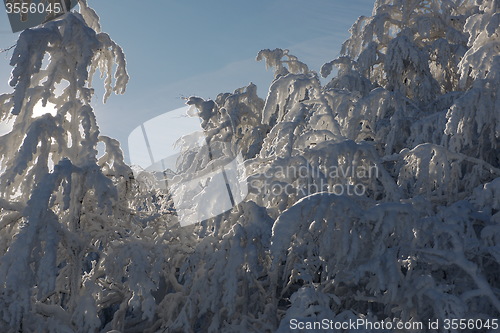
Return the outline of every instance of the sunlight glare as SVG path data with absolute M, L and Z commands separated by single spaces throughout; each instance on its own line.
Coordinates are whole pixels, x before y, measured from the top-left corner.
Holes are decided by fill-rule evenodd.
M 33 111 L 33 118 L 39 117 L 47 113 L 49 113 L 53 116 L 57 115 L 57 111 L 55 108 L 55 104 L 48 102 L 47 103 L 45 107 L 44 108 L 41 101 L 40 101 L 34 106 Z

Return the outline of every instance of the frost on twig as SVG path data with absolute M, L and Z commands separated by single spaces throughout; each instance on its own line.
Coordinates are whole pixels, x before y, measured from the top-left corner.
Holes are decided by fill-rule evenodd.
M 273 50 L 267 49 L 259 51 L 256 60 L 258 61 L 265 60 L 266 64 L 266 68 L 274 68 L 276 77 L 290 73 L 296 74 L 301 73 L 307 73 L 309 70 L 306 64 L 299 61 L 297 57 L 289 54 L 289 50 L 283 50 L 278 48 Z

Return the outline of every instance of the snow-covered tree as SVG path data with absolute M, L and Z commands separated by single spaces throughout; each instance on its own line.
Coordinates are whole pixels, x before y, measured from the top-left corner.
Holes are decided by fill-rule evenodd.
M 0 283 L 2 289 L 0 300 L 0 325 L 5 332 L 57 332 L 68 331 L 91 332 L 101 328 L 100 312 L 103 308 L 96 296 L 102 288 L 93 271 L 100 269 L 98 262 L 103 261 L 104 251 L 119 234 L 129 232 L 131 220 L 128 205 L 124 197 L 131 173 L 129 167 L 124 164 L 121 150 L 115 140 L 100 136 L 94 113 L 90 104 L 93 93 L 90 80 L 98 69 L 105 78 L 106 98 L 113 92 L 124 93 L 128 78 L 125 68 L 125 57 L 119 46 L 113 42 L 107 34 L 100 32 L 97 15 L 81 1 L 81 13 L 70 13 L 41 27 L 25 30 L 19 37 L 11 61 L 13 68 L 10 84 L 14 92 L 1 95 L 0 116 L 13 122 L 13 131 L 1 137 L 0 153 L 2 174 L 0 178 L 1 236 Z M 39 116 L 34 114 L 35 105 L 51 104 L 57 112 L 53 115 L 49 113 Z M 105 146 L 105 155 L 97 159 L 97 145 L 101 141 Z
M 42 27 L 23 31 L 12 59 L 14 92 L 0 96 L 0 117 L 14 120 L 13 132 L 1 137 L 0 228 L 0 324 L 11 332 L 290 332 L 289 320 L 353 320 L 422 322 L 458 318 L 488 320 L 500 315 L 500 224 L 499 105 L 499 6 L 496 0 L 377 0 L 371 17 L 361 17 L 353 26 L 339 58 L 325 64 L 319 73 L 327 78 L 335 65 L 340 71 L 324 86 L 316 73 L 285 49 L 261 50 L 256 57 L 276 72 L 265 99 L 261 99 L 254 84 L 218 96 L 214 101 L 192 96 L 186 101 L 201 119 L 210 151 L 190 149 L 187 138 L 178 140 L 182 153 L 177 162 L 179 174 L 194 176 L 222 165 L 241 152 L 249 189 L 248 197 L 230 211 L 192 226 L 180 227 L 169 191 L 155 188 L 155 176 L 142 170 L 132 180 L 116 140 L 99 135 L 90 101 L 92 96 L 91 79 L 98 68 L 104 74 L 107 94 L 123 92 L 128 78 L 122 51 L 99 27 L 97 15 L 81 1 L 79 14 L 69 14 Z M 33 117 L 32 109 L 38 103 L 53 103 L 58 113 Z M 106 154 L 97 159 L 96 144 L 104 143 Z
M 500 48 L 500 17 L 498 1 L 483 1 L 476 9 L 473 14 L 467 19 L 464 29 L 469 36 L 468 49 L 459 63 L 460 87 L 466 91 L 456 98 L 446 114 L 445 145 L 453 151 L 462 152 L 486 161 L 498 167 L 500 166 L 499 152 L 500 126 L 500 112 L 498 104 L 500 93 L 500 58 L 499 54 Z
M 498 220 L 497 211 L 491 207 L 496 180 L 499 174 L 495 132 L 499 107 L 497 98 L 498 56 L 491 51 L 498 41 L 497 24 L 489 25 L 498 11 L 497 2 L 446 1 L 376 1 L 372 17 L 359 19 L 351 30 L 352 36 L 344 45 L 342 56 L 322 67 L 322 75 L 329 76 L 333 65 L 339 66 L 339 73 L 318 93 L 324 95 L 333 111 L 331 126 L 340 128 L 340 136 L 354 141 L 347 152 L 354 154 L 367 144 L 378 151 L 367 159 L 389 175 L 387 182 L 379 175 L 377 183 L 384 186 L 382 191 L 367 191 L 367 198 L 345 198 L 330 194 L 318 193 L 297 202 L 277 216 L 270 251 L 273 262 L 270 271 L 274 290 L 290 301 L 285 319 L 300 316 L 319 319 L 326 316 L 340 320 L 353 317 L 386 320 L 425 321 L 432 318 L 493 318 L 499 313 L 497 271 L 496 242 L 487 241 Z M 331 148 L 317 156 L 324 164 L 330 165 Z M 490 57 L 487 63 L 472 61 L 474 52 L 485 52 L 474 59 Z M 307 136 L 307 131 L 301 131 L 291 138 L 280 136 L 285 144 L 297 138 L 299 133 Z M 307 145 L 300 145 L 296 152 L 308 157 Z M 485 207 L 478 203 L 476 195 L 486 196 Z M 328 145 L 339 146 L 338 139 L 331 138 Z M 322 122 L 313 122 L 310 127 L 322 126 Z M 473 47 L 476 36 L 480 36 L 477 47 Z M 287 331 L 285 322 L 279 329 Z M 470 137 L 468 145 L 460 144 Z M 340 161 L 353 161 L 343 157 Z

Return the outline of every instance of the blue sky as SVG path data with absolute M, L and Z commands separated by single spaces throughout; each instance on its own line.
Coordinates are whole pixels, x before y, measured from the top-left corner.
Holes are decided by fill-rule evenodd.
M 95 80 L 96 96 L 94 106 L 102 134 L 119 139 L 127 156 L 127 138 L 134 128 L 153 117 L 183 106 L 182 97 L 196 95 L 205 98 L 215 98 L 218 93 L 230 92 L 251 82 L 257 84 L 259 96 L 264 98 L 272 78 L 272 72 L 265 69 L 265 64 L 254 61 L 258 51 L 267 48 L 286 48 L 312 69 L 318 71 L 322 64 L 338 56 L 342 42 L 349 36 L 348 30 L 358 16 L 371 14 L 374 0 L 266 0 L 238 1 L 220 0 L 214 1 L 194 0 L 188 1 L 174 0 L 158 1 L 88 0 L 89 5 L 94 8 L 101 18 L 102 27 L 124 50 L 131 79 L 125 95 L 113 95 L 106 104 L 102 104 L 102 82 Z M 10 31 L 6 13 L 0 13 L 0 50 L 14 45 L 18 35 Z M 12 52 L 0 53 L 0 93 L 11 91 L 7 83 L 11 69 L 8 63 Z

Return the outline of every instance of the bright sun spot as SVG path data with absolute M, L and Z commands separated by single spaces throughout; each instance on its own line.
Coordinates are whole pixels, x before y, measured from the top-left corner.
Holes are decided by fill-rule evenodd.
M 33 109 L 33 118 L 39 117 L 47 113 L 49 113 L 54 116 L 57 114 L 57 110 L 54 108 L 55 104 L 49 102 L 48 101 L 46 106 L 44 107 L 43 108 L 42 103 L 40 100 L 35 106 Z M 0 136 L 2 136 L 8 133 L 12 130 L 13 125 L 13 121 L 12 120 L 10 121 L 4 121 L 0 122 Z
M 33 117 L 35 118 L 43 115 L 47 113 L 49 113 L 54 116 L 57 114 L 57 110 L 54 107 L 56 106 L 48 101 L 46 105 L 44 108 L 41 101 L 39 101 L 35 106 L 33 109 Z

